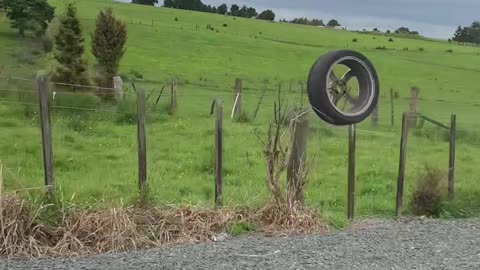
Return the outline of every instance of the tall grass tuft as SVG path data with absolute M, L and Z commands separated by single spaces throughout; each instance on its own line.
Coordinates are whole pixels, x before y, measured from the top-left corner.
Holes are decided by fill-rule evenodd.
M 417 183 L 417 187 L 413 194 L 411 201 L 411 205 L 413 214 L 417 215 L 433 217 L 438 217 L 441 211 L 441 206 L 446 197 L 446 189 L 443 184 L 445 177 L 444 173 L 437 169 L 426 165 L 425 170 L 420 176 Z

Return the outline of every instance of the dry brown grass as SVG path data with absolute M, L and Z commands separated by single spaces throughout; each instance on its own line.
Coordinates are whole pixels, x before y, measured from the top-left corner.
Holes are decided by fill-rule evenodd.
M 411 201 L 411 205 L 413 214 L 418 215 L 433 216 L 437 216 L 439 213 L 442 201 L 445 199 L 446 195 L 445 178 L 445 174 L 439 170 L 428 166 L 425 167 L 425 172 L 419 177 L 416 190 L 413 194 Z
M 59 255 L 68 254 L 72 256 L 77 255 L 85 255 L 109 252 L 120 252 L 134 250 L 140 247 L 147 247 L 155 245 L 139 232 L 138 226 L 132 216 L 129 209 L 118 208 L 118 209 L 79 211 L 74 211 L 64 214 L 62 221 L 58 227 L 53 231 L 51 236 L 55 239 L 54 244 L 48 251 L 54 255 Z
M 63 212 L 56 224 L 41 223 L 40 212 L 51 206 L 33 207 L 25 200 L 17 194 L 2 194 L 0 198 L 0 257 L 18 257 L 69 256 L 88 255 L 111 252 L 122 252 L 161 246 L 167 244 L 210 242 L 216 235 L 225 231 L 228 227 L 235 223 L 248 221 L 258 224 L 259 232 L 271 235 L 287 235 L 320 232 L 324 231 L 326 227 L 321 225 L 314 211 L 297 210 L 293 212 L 284 210 L 280 207 L 274 205 L 258 210 L 235 208 L 208 210 L 210 209 L 172 208 L 157 208 L 153 207 L 79 210 L 74 208 L 59 210 L 51 210 Z
M 322 222 L 315 209 L 311 209 L 304 207 L 299 204 L 293 207 L 288 207 L 288 205 L 278 204 L 274 202 L 256 212 L 251 216 L 254 223 L 259 224 L 260 232 L 269 235 L 274 235 L 279 236 L 284 235 L 299 235 L 317 233 L 324 233 L 329 231 L 329 227 L 324 223 Z
M 49 236 L 45 232 L 44 227 L 36 223 L 38 210 L 31 207 L 22 199 L 15 195 L 0 195 L 0 256 L 14 257 L 15 256 L 39 256 L 46 253 L 46 249 L 50 242 Z

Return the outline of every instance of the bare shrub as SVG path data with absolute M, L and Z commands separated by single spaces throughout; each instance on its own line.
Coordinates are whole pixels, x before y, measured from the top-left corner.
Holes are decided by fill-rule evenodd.
M 293 213 L 298 206 L 303 206 L 303 195 L 308 176 L 309 168 L 307 165 L 303 150 L 306 146 L 306 135 L 301 142 L 293 141 L 293 138 L 299 126 L 306 124 L 304 128 L 305 132 L 308 132 L 308 121 L 300 124 L 299 119 L 308 112 L 300 109 L 290 111 L 284 108 L 283 101 L 281 95 L 281 88 L 279 88 L 277 101 L 274 104 L 274 117 L 269 126 L 267 133 L 266 140 L 262 140 L 260 135 L 256 134 L 263 147 L 263 152 L 267 167 L 266 184 L 268 190 L 271 193 L 274 205 L 285 208 Z M 284 185 L 282 182 L 282 177 L 287 170 L 287 176 Z M 288 136 L 287 123 L 289 123 L 290 137 Z
M 411 203 L 412 210 L 415 215 L 438 216 L 441 209 L 440 208 L 442 202 L 445 198 L 445 191 L 446 189 L 443 184 L 445 177 L 444 173 L 437 169 L 429 166 L 425 166 L 425 172 L 421 174 L 418 180 L 416 189 L 412 196 Z

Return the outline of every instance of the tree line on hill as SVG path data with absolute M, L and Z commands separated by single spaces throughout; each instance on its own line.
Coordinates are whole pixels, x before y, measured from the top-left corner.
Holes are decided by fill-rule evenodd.
M 452 40 L 457 42 L 464 43 L 480 44 L 480 21 L 477 21 L 472 23 L 469 27 L 465 27 L 459 26 L 453 36 Z
M 304 18 L 300 17 L 301 18 L 295 18 L 289 21 L 285 19 L 280 20 L 280 22 L 290 23 L 297 24 L 308 25 L 317 26 L 328 26 L 332 27 L 341 26 L 339 22 L 337 20 L 333 19 L 329 21 L 326 25 L 325 24 L 323 21 L 324 20 L 315 19 L 309 20 L 308 18 Z
M 82 32 L 82 28 L 76 7 L 71 3 L 67 4 L 65 13 L 58 16 L 58 22 L 52 22 L 55 16 L 55 8 L 49 5 L 48 0 L 0 0 L 0 12 L 4 12 L 6 16 L 10 21 L 11 27 L 18 30 L 20 38 L 28 38 L 33 41 L 42 40 L 45 52 L 53 51 L 55 64 L 50 73 L 52 79 L 56 82 L 72 84 L 91 85 L 91 80 L 88 74 L 88 64 L 84 58 L 85 50 L 84 44 L 85 40 Z M 95 67 L 96 74 L 93 78 L 97 86 L 113 88 L 113 77 L 117 75 L 120 61 L 125 51 L 125 45 L 127 37 L 127 32 L 125 23 L 115 17 L 111 8 L 99 12 L 96 19 L 94 31 L 91 35 L 91 52 L 97 60 Z M 46 35 L 47 28 L 53 23 L 55 31 L 52 37 Z M 109 92 L 104 98 L 108 98 L 113 94 Z M 51 45 L 46 49 L 46 40 Z
M 244 4 L 241 8 L 238 4 L 233 4 L 229 7 L 225 3 L 218 6 L 206 5 L 200 0 L 164 0 L 163 7 L 179 9 L 196 11 L 212 13 L 223 15 L 236 16 L 234 17 L 254 18 L 272 21 L 275 19 L 275 13 L 271 10 L 267 9 L 259 13 L 257 11 L 254 7 L 249 7 Z M 159 2 L 158 0 L 132 0 L 132 3 L 135 4 L 148 5 L 153 6 Z
M 406 27 L 401 27 L 396 30 L 395 31 L 396 34 L 414 35 L 419 35 L 419 32 L 417 31 L 412 31 L 408 28 Z

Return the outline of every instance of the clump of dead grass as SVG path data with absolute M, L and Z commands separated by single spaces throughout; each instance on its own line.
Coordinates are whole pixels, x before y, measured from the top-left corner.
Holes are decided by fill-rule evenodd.
M 48 236 L 45 232 L 45 228 L 41 225 L 36 223 L 36 221 L 38 210 L 31 207 L 22 199 L 15 195 L 0 195 L 0 256 L 5 256 L 9 257 L 18 256 L 40 256 L 46 252 L 45 246 L 48 246 L 50 242 Z
M 325 231 L 326 227 L 322 225 L 313 210 L 299 209 L 295 211 L 285 209 L 274 204 L 258 210 L 235 208 L 213 209 L 193 209 L 188 207 L 176 208 L 159 208 L 151 207 L 139 208 L 133 207 L 109 209 L 97 209 L 83 210 L 75 208 L 64 210 L 60 220 L 54 224 L 40 223 L 39 215 L 40 209 L 52 206 L 46 206 L 35 208 L 31 207 L 28 202 L 17 194 L 4 194 L 0 199 L 0 256 L 9 257 L 80 256 L 115 252 L 123 252 L 155 247 L 170 244 L 207 242 L 215 239 L 215 235 L 222 233 L 234 224 L 245 222 L 254 224 L 259 228 L 258 232 L 268 235 L 291 235 Z
M 107 252 L 122 252 L 137 249 L 143 247 L 155 246 L 155 244 L 142 234 L 131 213 L 130 209 L 116 208 L 114 209 L 88 210 L 72 211 L 64 214 L 61 222 L 57 228 L 53 230 L 51 236 L 55 239 L 54 244 L 49 249 L 49 253 L 56 255 L 70 254 L 68 256 L 97 254 Z
M 177 208 L 170 208 L 164 209 L 151 207 L 140 212 L 134 212 L 135 217 L 143 232 L 148 238 L 158 244 L 195 243 L 210 241 L 214 235 L 222 232 L 231 224 L 243 219 L 242 210 L 238 209 L 217 209 L 213 210 L 207 209 L 192 209 L 187 207 Z
M 195 243 L 214 241 L 216 235 L 224 232 L 233 225 L 243 223 L 254 224 L 258 231 L 267 235 L 285 235 L 302 234 L 325 231 L 327 228 L 321 224 L 315 211 L 299 206 L 289 207 L 273 202 L 260 209 L 234 208 L 210 209 L 198 209 L 187 207 L 156 208 L 149 204 L 109 209 L 82 208 L 74 205 L 65 206 L 63 201 L 47 200 L 48 204 L 26 199 L 19 192 L 1 193 L 3 184 L 1 163 L 0 165 L 0 257 L 67 257 L 130 251 L 161 246 L 166 244 Z
M 441 171 L 435 168 L 429 166 L 425 166 L 425 172 L 421 174 L 418 180 L 417 187 L 412 197 L 411 201 L 411 205 L 413 214 L 417 215 L 428 216 L 438 216 L 441 210 L 441 203 L 445 200 L 446 194 L 446 188 L 444 184 L 445 180 L 445 174 Z
M 288 207 L 284 204 L 279 204 L 274 201 L 255 213 L 252 218 L 254 222 L 260 225 L 260 232 L 269 235 L 277 235 L 275 236 L 284 235 L 300 235 L 316 233 L 323 233 L 329 231 L 329 227 L 324 223 L 322 222 L 315 209 L 308 208 L 298 204 L 292 207 Z

